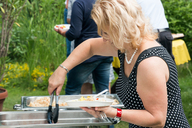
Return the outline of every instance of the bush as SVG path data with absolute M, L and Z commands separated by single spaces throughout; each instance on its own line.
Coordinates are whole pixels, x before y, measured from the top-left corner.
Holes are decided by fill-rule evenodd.
M 44 0 L 31 0 L 31 3 L 29 2 L 28 1 L 25 7 L 21 13 L 13 27 L 11 40 L 8 57 L 13 61 L 11 62 L 33 63 L 33 65 L 39 65 L 49 67 L 50 60 L 54 59 L 56 63 L 50 65 L 58 65 L 59 62 L 60 64 L 62 59 L 62 61 L 66 58 L 64 51 L 65 53 L 65 42 L 64 37 L 61 36 L 54 31 L 54 25 L 58 24 L 62 24 L 64 22 L 64 18 L 63 13 L 65 7 L 64 2 L 63 0 L 48 0 L 50 1 Z
M 188 48 L 190 54 L 192 57 L 192 0 L 162 0 L 163 5 L 165 10 L 166 17 L 169 23 L 169 26 L 173 34 L 174 33 L 183 33 L 185 35 L 184 40 Z
M 63 0 L 29 0 L 25 5 L 18 18 L 13 25 L 13 28 L 11 32 L 11 36 L 8 55 L 8 62 L 7 60 L 5 75 L 3 79 L 0 84 L 0 86 L 5 87 L 20 87 L 32 90 L 38 89 L 45 90 L 47 89 L 48 82 L 48 78 L 49 78 L 53 70 L 58 67 L 58 65 L 64 61 L 66 57 L 66 51 L 65 38 L 54 31 L 54 26 L 57 24 L 63 24 L 64 18 L 63 12 L 64 12 L 65 5 Z M 1 25 L 0 27 L 0 34 L 1 32 Z M 0 19 L 0 25 L 2 22 Z M 0 18 L 2 18 L 1 14 Z M 1 2 L 0 5 L 1 8 Z
M 25 64 L 13 63 L 7 63 L 6 66 L 5 75 L 1 84 L 0 85 L 1 86 L 7 88 L 14 88 L 16 87 L 27 88 L 27 89 L 35 91 L 37 89 L 42 90 L 46 90 L 48 85 L 48 79 L 52 74 L 54 72 L 48 70 L 47 68 L 38 66 L 34 68 L 34 69 L 31 74 L 29 71 L 29 67 L 28 64 L 24 63 Z

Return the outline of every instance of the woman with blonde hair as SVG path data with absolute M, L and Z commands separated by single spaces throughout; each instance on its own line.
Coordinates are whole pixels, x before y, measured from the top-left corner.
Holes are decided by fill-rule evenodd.
M 110 107 L 101 107 L 89 108 L 83 107 L 82 109 L 95 116 L 96 116 L 97 111 L 103 111 L 108 117 L 113 118 L 118 121 L 122 120 L 123 121 L 129 122 L 129 128 L 154 127 L 162 128 L 163 127 L 168 128 L 181 127 L 190 128 L 190 127 L 183 110 L 180 91 L 175 63 L 165 48 L 156 41 L 157 36 L 154 32 L 149 22 L 145 17 L 140 7 L 135 0 L 97 0 L 92 11 L 92 18 L 96 23 L 98 28 L 98 32 L 103 38 L 95 38 L 87 40 L 78 46 L 62 64 L 66 69 L 59 67 L 56 70 L 49 79 L 48 91 L 50 95 L 57 87 L 57 96 L 60 92 L 62 87 L 68 70 L 70 70 L 75 66 L 93 55 L 114 56 L 119 57 L 120 63 L 120 70 L 119 77 L 117 81 L 116 90 L 117 94 L 120 98 L 124 105 L 125 109 L 114 108 Z

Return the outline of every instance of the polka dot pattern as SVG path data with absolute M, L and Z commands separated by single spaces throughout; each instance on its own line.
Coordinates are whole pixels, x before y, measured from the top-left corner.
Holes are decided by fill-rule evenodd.
M 125 73 L 124 72 L 124 64 L 125 54 L 119 52 L 120 66 L 119 78 L 118 78 L 116 86 L 116 90 L 117 94 L 127 109 L 138 109 L 142 110 L 145 109 L 141 99 L 138 94 L 136 90 L 137 84 L 136 78 L 137 74 L 137 68 L 140 62 L 145 59 L 153 56 L 157 56 L 163 59 L 167 64 L 169 68 L 170 75 L 169 79 L 167 83 L 168 101 L 168 106 L 166 123 L 164 127 L 165 128 L 190 128 L 189 124 L 183 110 L 181 98 L 180 89 L 178 80 L 178 76 L 176 66 L 174 62 L 169 54 L 164 47 L 160 46 L 158 47 L 154 47 L 146 50 L 142 52 L 139 56 L 135 65 L 132 70 L 129 77 L 126 77 Z M 132 124 L 129 123 L 129 128 L 146 128 Z

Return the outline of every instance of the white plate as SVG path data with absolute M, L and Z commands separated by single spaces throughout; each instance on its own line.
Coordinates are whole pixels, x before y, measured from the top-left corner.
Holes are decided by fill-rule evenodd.
M 78 101 L 78 99 L 74 99 L 76 100 L 70 100 L 66 101 L 67 105 L 71 107 L 101 107 L 113 105 L 111 104 L 115 101 L 111 99 L 105 99 L 105 101 Z
M 58 24 L 60 25 L 55 25 L 54 28 L 56 29 L 60 28 L 64 30 L 68 30 L 70 28 L 70 24 Z
M 172 33 L 173 38 L 175 39 L 179 38 L 183 38 L 184 36 L 184 34 L 182 33 L 178 33 L 176 34 Z

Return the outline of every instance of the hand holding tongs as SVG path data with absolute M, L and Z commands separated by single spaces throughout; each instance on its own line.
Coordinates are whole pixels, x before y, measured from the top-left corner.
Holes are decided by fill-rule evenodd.
M 55 123 L 57 123 L 59 114 L 59 108 L 58 101 L 58 97 L 56 94 L 55 99 L 55 103 L 56 103 L 53 113 L 52 112 L 52 105 L 54 96 L 55 90 L 54 90 L 51 96 L 50 101 L 49 108 L 48 106 L 47 119 L 48 123 L 51 124 L 53 119 L 54 124 Z

